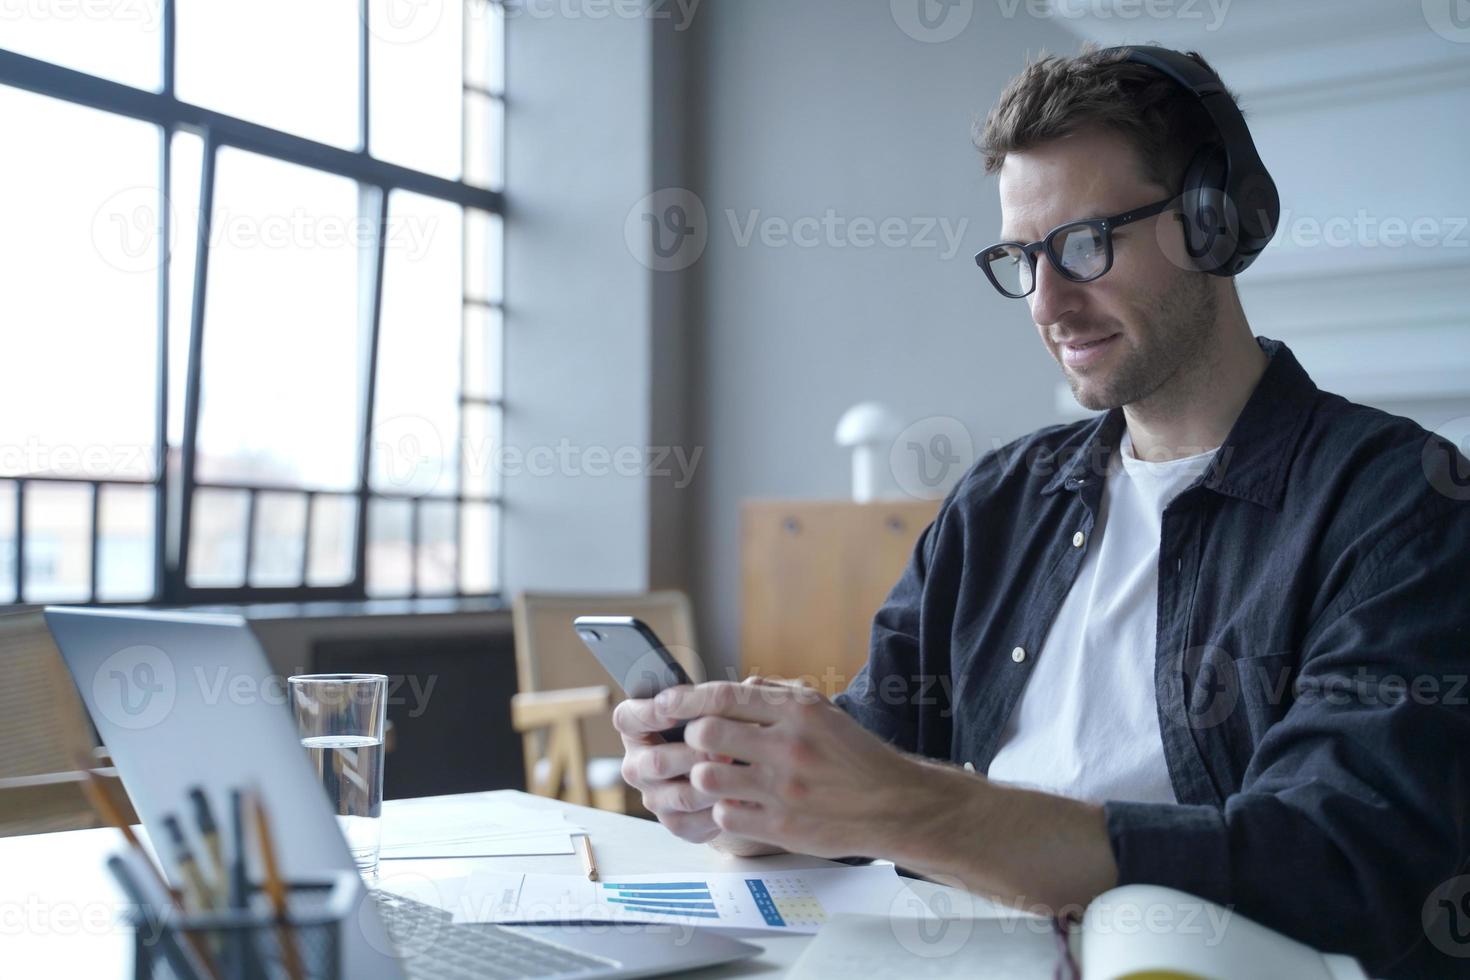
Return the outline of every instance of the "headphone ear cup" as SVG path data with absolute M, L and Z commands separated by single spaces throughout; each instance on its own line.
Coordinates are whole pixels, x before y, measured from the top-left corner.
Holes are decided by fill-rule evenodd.
M 1210 144 L 1203 147 L 1195 154 L 1186 170 L 1181 198 L 1181 211 L 1187 251 L 1197 270 L 1211 274 L 1230 275 L 1224 270 L 1237 251 L 1239 237 L 1238 213 L 1234 202 L 1229 199 L 1224 190 L 1227 173 L 1226 154 L 1220 144 Z

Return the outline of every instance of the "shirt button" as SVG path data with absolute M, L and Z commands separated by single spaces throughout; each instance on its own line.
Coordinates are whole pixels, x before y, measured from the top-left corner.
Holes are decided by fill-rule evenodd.
M 964 763 L 963 768 L 967 771 L 972 773 L 975 772 L 975 768 L 972 762 L 968 761 Z
M 1081 548 L 1085 542 L 1086 538 L 1085 534 L 1081 530 L 1074 533 L 1072 540 L 1072 544 L 1074 548 Z
M 1026 652 L 1023 647 L 1018 646 L 1011 651 L 1011 659 L 1016 663 L 1022 663 L 1026 657 Z

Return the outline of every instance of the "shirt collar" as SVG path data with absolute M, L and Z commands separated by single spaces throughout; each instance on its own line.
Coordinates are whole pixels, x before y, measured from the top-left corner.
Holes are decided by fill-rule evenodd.
M 1276 510 L 1281 506 L 1291 454 L 1310 415 L 1318 389 L 1287 346 L 1280 341 L 1257 336 L 1256 341 L 1268 357 L 1267 367 L 1199 484 L 1208 489 Z M 1051 494 L 1060 489 L 1075 490 L 1106 477 L 1109 459 L 1118 449 L 1125 423 L 1122 408 L 1116 407 L 1100 415 L 1085 428 L 1083 447 L 1064 460 L 1040 493 Z

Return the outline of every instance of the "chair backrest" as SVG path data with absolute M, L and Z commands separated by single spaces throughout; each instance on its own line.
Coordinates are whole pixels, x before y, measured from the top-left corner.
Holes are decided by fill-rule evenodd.
M 519 690 L 524 691 L 546 691 L 613 683 L 573 630 L 572 620 L 579 615 L 625 615 L 637 617 L 649 625 L 695 681 L 703 681 L 707 674 L 695 650 L 694 622 L 688 597 L 679 590 L 663 590 L 646 593 L 521 592 L 512 604 Z M 610 713 L 585 718 L 583 729 L 589 756 L 622 756 L 622 742 L 612 726 Z M 614 701 L 622 699 L 622 691 L 614 690 Z
M 84 707 L 39 608 L 25 608 L 0 614 L 0 778 L 75 771 L 77 754 L 90 755 L 96 743 Z
M 88 828 L 101 825 L 81 787 L 78 758 L 93 759 L 96 741 L 79 694 L 39 609 L 20 607 L 0 614 L 0 837 Z M 136 816 L 113 769 L 96 770 L 104 777 L 103 785 L 127 820 L 136 823 Z

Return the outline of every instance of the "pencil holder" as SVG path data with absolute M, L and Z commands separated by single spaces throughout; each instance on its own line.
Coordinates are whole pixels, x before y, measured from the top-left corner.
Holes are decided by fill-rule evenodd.
M 357 875 L 345 872 L 335 877 L 318 881 L 295 881 L 289 885 L 288 910 L 284 923 L 277 920 L 266 896 L 258 885 L 251 885 L 247 908 L 185 915 L 173 912 L 161 916 L 137 907 L 128 918 L 134 930 L 135 980 L 208 980 L 210 973 L 203 962 L 206 958 L 219 980 L 333 980 L 340 977 L 341 930 L 352 911 L 362 884 Z

